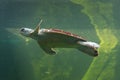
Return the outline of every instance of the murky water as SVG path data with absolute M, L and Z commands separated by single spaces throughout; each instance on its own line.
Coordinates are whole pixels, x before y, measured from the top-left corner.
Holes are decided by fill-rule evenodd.
M 120 32 L 120 22 L 119 24 L 120 19 L 119 15 L 120 11 L 119 0 L 106 0 L 108 1 L 100 0 L 28 0 L 15 0 L 7 1 L 1 0 L 0 3 L 1 7 L 0 8 L 0 50 L 0 80 L 119 80 L 120 70 L 119 65 L 120 67 L 119 58 L 119 50 L 120 46 L 119 42 L 120 38 L 119 36 Z M 19 33 L 19 29 L 22 27 L 35 28 L 38 23 L 41 18 L 43 21 L 42 25 L 41 23 L 41 28 L 53 28 L 62 29 L 84 37 L 85 38 L 91 41 L 93 41 L 99 43 L 101 47 L 99 49 L 99 56 L 95 58 L 94 58 L 74 49 L 64 49 L 66 48 L 59 49 L 57 48 L 56 50 L 58 54 L 54 56 L 48 55 L 40 48 L 36 41 L 29 38 L 22 37 Z

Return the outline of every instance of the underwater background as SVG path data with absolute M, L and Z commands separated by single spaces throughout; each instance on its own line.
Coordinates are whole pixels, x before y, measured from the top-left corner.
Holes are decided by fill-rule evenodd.
M 0 0 L 0 80 L 119 80 L 120 78 L 120 41 L 119 43 L 120 37 L 120 4 L 119 6 L 120 1 L 118 0 Z M 99 56 L 94 58 L 74 49 L 66 49 L 64 48 L 60 49 L 56 49 L 56 50 L 58 54 L 54 56 L 48 55 L 40 48 L 36 41 L 29 38 L 22 37 L 19 33 L 19 29 L 23 27 L 33 28 L 34 29 L 39 22 L 41 18 L 43 21 L 42 25 L 41 23 L 41 28 L 52 28 L 63 29 L 63 30 L 71 32 L 81 36 L 87 39 L 87 40 L 96 42 L 100 44 L 99 52 Z

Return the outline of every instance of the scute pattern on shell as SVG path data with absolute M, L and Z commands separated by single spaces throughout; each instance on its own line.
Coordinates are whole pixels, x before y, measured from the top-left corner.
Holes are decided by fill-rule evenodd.
M 50 29 L 46 29 L 45 32 L 47 32 L 58 33 L 70 36 L 77 38 L 82 39 L 82 41 L 86 41 L 87 40 L 75 34 L 73 34 L 69 32 L 67 32 L 63 30 L 57 29 L 52 29 L 54 28 Z

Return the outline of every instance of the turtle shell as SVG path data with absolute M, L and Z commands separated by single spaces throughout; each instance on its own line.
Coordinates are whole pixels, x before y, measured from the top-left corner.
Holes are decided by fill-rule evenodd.
M 87 41 L 87 40 L 75 34 L 69 32 L 63 31 L 65 30 L 55 29 L 44 29 L 43 31 L 44 33 L 58 36 L 60 38 L 64 37 L 62 38 L 72 39 L 80 41 Z

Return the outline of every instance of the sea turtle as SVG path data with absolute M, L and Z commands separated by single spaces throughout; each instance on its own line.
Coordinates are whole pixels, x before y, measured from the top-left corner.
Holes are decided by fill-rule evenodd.
M 96 57 L 94 56 L 98 56 L 98 52 L 97 49 L 99 46 L 97 43 L 88 41 L 85 39 L 77 35 L 73 34 L 69 32 L 64 31 L 59 29 L 40 29 L 40 25 L 42 21 L 42 19 L 39 24 L 37 26 L 35 30 L 27 28 L 21 28 L 20 31 L 21 34 L 27 37 L 31 37 L 31 38 L 36 40 L 41 48 L 47 53 L 51 55 L 57 54 L 56 53 L 53 48 L 75 48 L 87 54 Z

